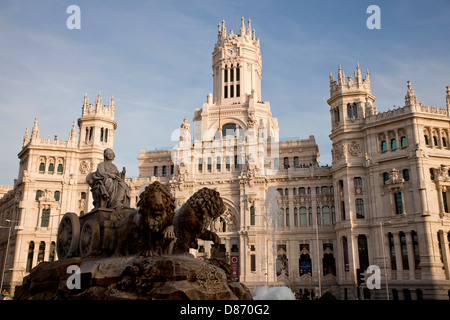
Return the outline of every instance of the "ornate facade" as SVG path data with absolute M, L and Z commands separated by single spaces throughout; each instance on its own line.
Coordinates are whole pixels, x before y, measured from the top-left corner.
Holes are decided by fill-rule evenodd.
M 450 86 L 446 92 L 446 109 L 421 105 L 408 80 L 404 106 L 380 113 L 375 106 L 368 69 L 363 78 L 358 64 L 352 77 L 346 77 L 340 66 L 336 81 L 330 73 L 330 108 L 332 152 L 332 166 L 319 166 L 319 150 L 314 138 L 282 140 L 269 102 L 263 101 L 261 89 L 262 69 L 260 42 L 250 24 L 242 19 L 239 33 L 227 32 L 224 21 L 218 26 L 218 37 L 212 54 L 213 94 L 208 94 L 201 108 L 195 109 L 192 121 L 182 120 L 179 143 L 170 150 L 141 150 L 139 157 L 139 177 L 127 179 L 131 192 L 131 205 L 135 206 L 137 197 L 146 185 L 156 180 L 169 185 L 179 207 L 196 191 L 205 186 L 219 191 L 226 206 L 225 214 L 210 227 L 222 238 L 222 246 L 217 250 L 208 242 L 200 242 L 200 249 L 191 252 L 199 258 L 216 254 L 229 258 L 234 276 L 253 289 L 266 284 L 287 285 L 297 292 L 320 294 L 329 292 L 341 299 L 448 299 L 450 292 L 450 156 L 449 133 Z M 20 156 L 20 172 L 13 189 L 0 200 L 0 225 L 12 225 L 5 277 L 6 287 L 13 287 L 40 260 L 54 260 L 53 246 L 59 219 L 67 210 L 81 214 L 91 209 L 86 176 L 101 161 L 104 149 L 113 146 L 114 128 L 114 100 L 102 108 L 100 94 L 94 107 L 85 98 L 82 117 L 78 121 L 79 133 L 74 125 L 67 141 L 39 139 L 37 120 L 30 136 L 26 134 Z M 357 288 L 357 269 L 366 269 L 372 264 L 381 270 L 380 289 Z M 7 232 L 1 231 L 0 256 L 4 262 Z M 277 210 L 271 210 L 269 193 L 275 189 Z

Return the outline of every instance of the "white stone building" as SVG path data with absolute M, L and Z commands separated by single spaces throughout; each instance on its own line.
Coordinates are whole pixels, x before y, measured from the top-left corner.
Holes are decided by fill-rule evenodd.
M 261 89 L 262 63 L 259 41 L 249 19 L 247 25 L 242 18 L 239 33 L 227 32 L 224 21 L 219 25 L 218 36 L 212 55 L 213 89 L 200 109 L 195 109 L 192 122 L 184 118 L 180 128 L 180 142 L 170 150 L 141 150 L 139 157 L 139 178 L 126 179 L 131 188 L 132 207 L 136 204 L 139 193 L 148 183 L 157 180 L 170 185 L 178 208 L 196 191 L 205 186 L 219 191 L 227 208 L 223 218 L 210 227 L 222 238 L 221 254 L 229 258 L 235 276 L 252 289 L 265 284 L 287 285 L 297 292 L 305 293 L 313 291 L 316 296 L 328 291 L 340 299 L 355 299 L 360 296 L 366 299 L 448 299 L 450 294 L 450 217 L 449 213 L 450 161 L 449 129 L 450 88 L 446 92 L 446 108 L 423 106 L 418 100 L 408 81 L 404 106 L 381 113 L 375 109 L 368 70 L 363 78 L 358 64 L 353 76 L 346 78 L 340 66 L 336 81 L 330 73 L 330 96 L 327 101 L 330 106 L 332 152 L 333 160 L 331 168 L 318 166 L 319 152 L 315 138 L 280 140 L 280 129 L 269 102 L 263 102 Z M 59 218 L 68 211 L 82 214 L 90 209 L 89 190 L 84 178 L 101 161 L 104 148 L 113 146 L 114 128 L 114 100 L 103 108 L 99 94 L 94 108 L 85 98 L 82 117 L 78 121 L 79 133 L 74 126 L 67 141 L 40 139 L 36 122 L 30 138 L 26 133 L 23 149 L 19 154 L 20 170 L 13 189 L 0 200 L 0 226 L 8 225 L 7 219 L 13 221 L 4 280 L 6 287 L 14 287 L 37 261 L 54 259 L 54 244 Z M 379 266 L 381 289 L 357 288 L 357 269 L 366 269 L 371 265 Z M 278 214 L 274 220 L 265 204 L 270 186 L 277 189 Z M 200 249 L 192 253 L 198 257 L 211 255 L 211 242 L 200 242 Z M 0 257 L 4 262 L 7 232 L 0 230 Z

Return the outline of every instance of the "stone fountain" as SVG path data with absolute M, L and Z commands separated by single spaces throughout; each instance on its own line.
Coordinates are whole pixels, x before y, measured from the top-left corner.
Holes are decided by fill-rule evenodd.
M 124 174 L 119 172 L 112 162 L 115 153 L 110 149 L 105 149 L 105 161 L 99 164 L 97 171 L 87 176 L 87 181 L 90 186 L 94 201 L 94 210 L 82 216 L 69 212 L 62 217 L 58 230 L 57 241 L 58 262 L 41 262 L 23 280 L 23 284 L 16 288 L 14 299 L 19 300 L 195 300 L 252 300 L 251 294 L 246 286 L 236 281 L 231 274 L 231 268 L 227 261 L 219 258 L 195 259 L 189 252 L 190 248 L 198 249 L 197 239 L 213 241 L 216 248 L 220 245 L 220 238 L 208 228 L 215 219 L 219 218 L 224 211 L 223 201 L 218 192 L 207 187 L 195 192 L 182 207 L 175 211 L 175 202 L 168 187 L 158 182 L 148 185 L 141 194 L 137 209 L 129 208 L 129 191 L 124 180 Z

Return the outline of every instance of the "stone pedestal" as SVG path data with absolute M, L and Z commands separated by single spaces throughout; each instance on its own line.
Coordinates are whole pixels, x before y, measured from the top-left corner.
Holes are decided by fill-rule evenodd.
M 151 258 L 129 256 L 129 257 L 66 259 L 51 263 L 43 262 L 33 269 L 29 276 L 24 278 L 23 285 L 17 288 L 14 299 L 21 300 L 116 300 L 248 300 L 252 299 L 250 292 L 244 285 L 234 280 L 231 276 L 231 269 L 228 264 L 218 259 L 209 259 L 201 260 L 195 259 L 190 256 L 166 256 Z M 69 289 L 67 284 L 69 277 L 79 276 L 80 289 Z M 78 266 L 79 274 L 67 272 L 68 266 Z

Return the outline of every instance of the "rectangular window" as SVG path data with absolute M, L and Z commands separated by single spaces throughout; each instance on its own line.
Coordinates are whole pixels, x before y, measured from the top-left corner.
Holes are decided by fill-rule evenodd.
M 42 212 L 41 223 L 41 227 L 47 227 L 49 226 L 50 210 L 51 209 L 43 209 Z
M 449 212 L 448 209 L 447 195 L 446 192 L 442 192 L 443 202 L 444 210 L 447 214 Z
M 224 86 L 224 98 L 228 98 L 228 86 Z
M 403 210 L 402 195 L 401 193 L 394 193 L 395 209 L 396 214 L 403 214 Z
M 391 270 L 397 270 L 396 263 L 395 248 L 394 237 L 392 233 L 390 233 L 388 234 L 389 240 L 390 256 L 391 264 Z
M 202 165 L 203 163 L 202 158 L 199 158 L 198 167 L 198 171 L 202 171 Z
M 221 158 L 219 157 L 217 157 L 216 169 L 220 171 L 221 169 Z
M 234 96 L 234 85 L 231 85 L 230 88 L 230 98 L 233 98 Z
M 228 155 L 226 158 L 226 169 L 229 170 L 230 170 L 231 165 L 230 161 L 230 157 Z
M 228 82 L 228 70 L 226 67 L 224 70 L 224 81 L 225 83 Z
M 254 206 L 251 206 L 250 209 L 250 223 L 251 225 L 255 225 L 255 210 Z
M 355 203 L 356 207 L 356 215 L 357 219 L 363 219 L 365 218 L 364 211 L 364 206 L 363 199 L 356 199 Z
M 420 269 L 420 261 L 419 244 L 417 232 L 413 231 L 411 233 L 413 245 L 414 257 L 415 269 Z
M 294 211 L 294 226 L 296 226 L 297 228 L 298 224 L 298 210 L 295 206 Z
M 210 172 L 212 169 L 212 159 L 210 158 L 208 158 L 207 166 L 207 170 Z
M 286 157 L 284 159 L 284 169 L 288 169 L 289 167 L 289 159 L 290 158 Z
M 407 250 L 406 237 L 406 235 L 402 232 L 399 233 L 400 238 L 401 252 L 402 260 L 403 270 L 409 270 L 408 254 Z
M 300 226 L 306 226 L 307 224 L 306 208 L 305 207 L 301 207 L 300 210 Z
M 297 156 L 295 157 L 294 158 L 294 168 L 300 168 L 299 161 L 299 157 Z
M 250 255 L 251 261 L 251 270 L 252 272 L 256 272 L 256 255 L 252 254 L 254 255 Z
M 236 97 L 240 97 L 240 86 L 238 83 L 236 86 Z

